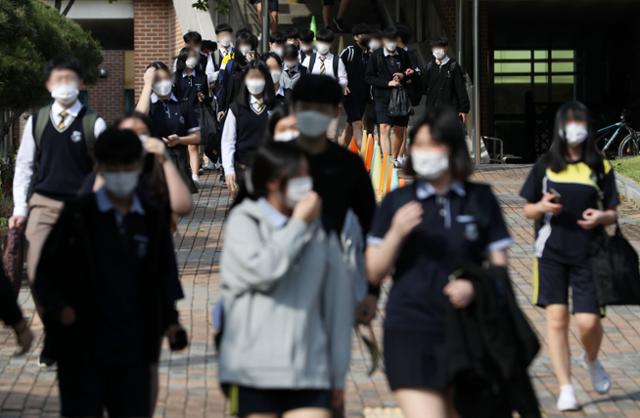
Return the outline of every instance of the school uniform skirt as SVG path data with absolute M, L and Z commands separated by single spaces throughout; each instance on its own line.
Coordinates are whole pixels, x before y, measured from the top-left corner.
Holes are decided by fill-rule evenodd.
M 447 374 L 442 361 L 438 361 L 437 349 L 442 343 L 445 337 L 423 332 L 392 328 L 384 328 L 384 358 L 385 370 L 389 385 L 392 391 L 400 389 L 425 389 L 435 391 L 444 391 L 447 386 Z
M 179 172 L 182 176 L 185 182 L 191 191 L 191 193 L 197 193 L 198 189 L 193 180 L 190 166 L 187 146 L 183 145 L 178 145 L 174 147 L 168 148 L 169 155 L 173 162 L 176 166 Z

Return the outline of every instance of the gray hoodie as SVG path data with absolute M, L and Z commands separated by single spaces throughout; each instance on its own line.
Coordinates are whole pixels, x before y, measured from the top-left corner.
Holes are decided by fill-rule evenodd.
M 350 359 L 353 312 L 351 282 L 342 258 L 337 237 L 327 235 L 319 222 L 309 225 L 301 221 L 287 218 L 262 199 L 257 202 L 247 199 L 231 211 L 224 229 L 224 244 L 221 262 L 222 290 L 224 305 L 224 335 L 222 339 L 219 372 L 221 382 L 258 388 L 281 389 L 343 389 Z

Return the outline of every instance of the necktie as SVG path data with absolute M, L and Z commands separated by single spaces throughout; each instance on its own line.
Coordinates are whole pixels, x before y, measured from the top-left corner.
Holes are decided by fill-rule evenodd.
M 326 57 L 322 56 L 319 57 L 320 61 L 320 73 L 321 75 L 325 75 L 326 73 L 325 61 Z
M 63 110 L 63 111 L 59 113 L 60 118 L 60 122 L 58 124 L 58 129 L 62 130 L 66 128 L 65 121 L 66 118 L 69 114 L 69 112 L 65 110 Z
M 262 99 L 256 98 L 256 101 L 254 107 L 256 114 L 262 114 L 265 108 L 264 103 Z

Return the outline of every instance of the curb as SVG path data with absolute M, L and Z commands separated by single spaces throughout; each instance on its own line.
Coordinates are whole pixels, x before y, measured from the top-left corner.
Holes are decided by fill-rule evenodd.
M 635 204 L 640 206 L 640 185 L 631 179 L 618 173 L 615 173 L 616 178 L 616 182 L 619 193 L 624 196 Z

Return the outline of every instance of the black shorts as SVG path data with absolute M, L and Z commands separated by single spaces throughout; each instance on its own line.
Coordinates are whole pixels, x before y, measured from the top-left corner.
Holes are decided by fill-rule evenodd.
M 335 0 L 323 0 L 323 5 L 327 6 L 331 6 L 335 4 Z
M 568 305 L 569 289 L 571 289 L 572 303 L 572 313 L 592 313 L 604 316 L 604 309 L 600 307 L 590 266 L 587 259 L 584 263 L 576 264 L 566 264 L 547 258 L 535 258 L 534 263 L 534 271 L 533 296 L 532 300 L 535 305 L 542 307 L 553 304 Z
M 387 124 L 392 126 L 407 127 L 409 120 L 409 116 L 397 117 L 392 117 L 389 113 L 388 107 L 388 103 L 383 102 L 379 101 L 375 101 L 375 111 L 377 124 Z
M 77 362 L 59 361 L 57 371 L 61 408 L 61 415 L 67 417 L 103 416 L 103 410 L 107 411 L 109 416 L 122 417 L 138 417 L 151 416 L 151 378 L 152 370 L 149 364 L 134 366 L 102 366 L 94 364 L 88 365 L 81 361 Z
M 443 338 L 425 333 L 405 330 L 384 328 L 384 359 L 385 369 L 389 385 L 392 391 L 404 388 L 417 388 L 438 391 L 443 391 L 447 386 L 447 379 L 446 372 L 442 367 L 442 362 L 438 360 L 435 347 L 441 343 Z
M 271 414 L 280 415 L 292 410 L 304 408 L 314 408 L 331 409 L 331 391 L 318 389 L 299 390 L 283 389 L 259 389 L 243 386 L 238 386 L 237 407 L 239 417 L 244 417 L 251 414 Z
M 269 0 L 269 11 L 274 12 L 278 12 L 279 10 L 278 0 Z M 260 0 L 249 0 L 250 4 L 257 5 L 258 3 L 262 3 L 262 1 Z
M 351 123 L 359 121 L 362 121 L 365 113 L 366 105 L 366 101 L 360 97 L 352 97 L 350 95 L 345 98 L 343 104 L 347 118 L 347 122 Z

